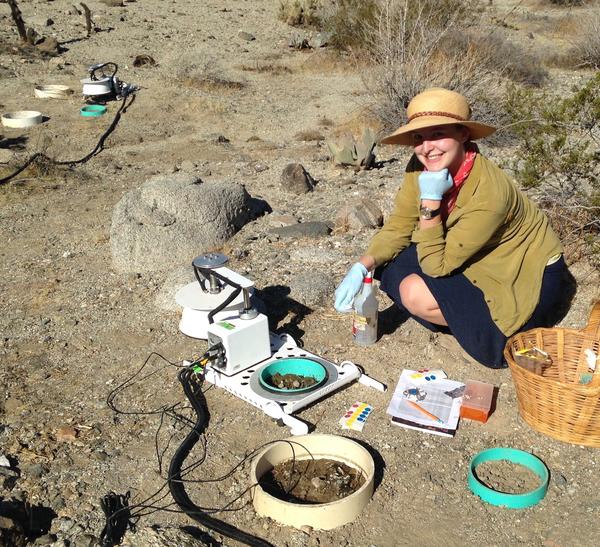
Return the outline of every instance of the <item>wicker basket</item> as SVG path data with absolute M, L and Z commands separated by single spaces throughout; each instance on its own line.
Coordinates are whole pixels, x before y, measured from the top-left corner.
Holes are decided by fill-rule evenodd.
M 519 411 L 524 420 L 535 429 L 554 438 L 570 443 L 595 447 L 600 447 L 600 361 L 597 362 L 595 371 L 591 376 L 584 351 L 590 349 L 600 356 L 600 302 L 596 302 L 591 312 L 587 327 L 581 330 L 554 328 L 537 328 L 514 335 L 507 342 L 504 353 L 510 368 L 517 395 Z M 548 366 L 544 366 L 540 375 L 516 362 L 516 351 L 534 347 L 547 352 L 553 362 Z

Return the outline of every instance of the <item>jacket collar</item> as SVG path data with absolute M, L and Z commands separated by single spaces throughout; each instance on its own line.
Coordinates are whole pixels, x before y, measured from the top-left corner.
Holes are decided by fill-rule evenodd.
M 479 183 L 482 166 L 481 154 L 478 153 L 470 173 L 466 180 L 462 185 L 459 192 L 456 203 L 455 208 L 462 208 L 467 204 L 477 189 Z

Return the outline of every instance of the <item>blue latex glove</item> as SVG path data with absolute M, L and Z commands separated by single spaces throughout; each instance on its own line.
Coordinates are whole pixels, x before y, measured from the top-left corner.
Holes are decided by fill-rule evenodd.
M 419 174 L 418 180 L 420 191 L 420 199 L 438 200 L 442 200 L 443 194 L 453 187 L 453 179 L 448 170 L 446 168 L 436 172 L 429 171 L 425 171 Z
M 335 292 L 335 309 L 340 312 L 351 311 L 353 299 L 360 290 L 364 279 L 368 272 L 367 268 L 362 264 L 357 261 L 350 269 L 338 287 Z

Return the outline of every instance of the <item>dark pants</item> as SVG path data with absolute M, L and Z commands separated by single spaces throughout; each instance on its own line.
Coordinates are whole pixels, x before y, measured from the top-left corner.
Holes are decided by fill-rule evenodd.
M 479 362 L 491 368 L 506 368 L 503 353 L 507 338 L 499 329 L 492 319 L 482 291 L 471 283 L 464 274 L 458 272 L 448 276 L 434 278 L 423 273 L 419 264 L 415 245 L 410 245 L 392 261 L 378 270 L 376 277 L 380 278 L 381 288 L 395 302 L 398 307 L 410 315 L 400 300 L 399 285 L 404 278 L 413 273 L 418 275 L 422 278 L 436 300 L 449 327 L 434 324 L 415 316 L 413 318 L 431 331 L 451 333 L 466 352 Z M 537 327 L 551 326 L 556 315 L 556 308 L 562 307 L 568 271 L 562 256 L 557 262 L 545 268 L 539 301 L 531 317 L 518 331 L 528 330 Z

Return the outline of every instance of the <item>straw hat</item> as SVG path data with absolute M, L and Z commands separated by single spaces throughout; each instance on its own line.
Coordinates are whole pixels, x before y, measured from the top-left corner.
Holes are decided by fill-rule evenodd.
M 402 126 L 393 133 L 383 138 L 380 142 L 384 144 L 412 145 L 411 132 L 417 130 L 438 125 L 459 124 L 468 128 L 470 132 L 470 139 L 474 140 L 488 136 L 497 131 L 495 127 L 474 121 L 470 121 L 471 110 L 465 97 L 456 92 L 441 88 L 430 88 L 413 97 L 407 108 L 408 123 Z

